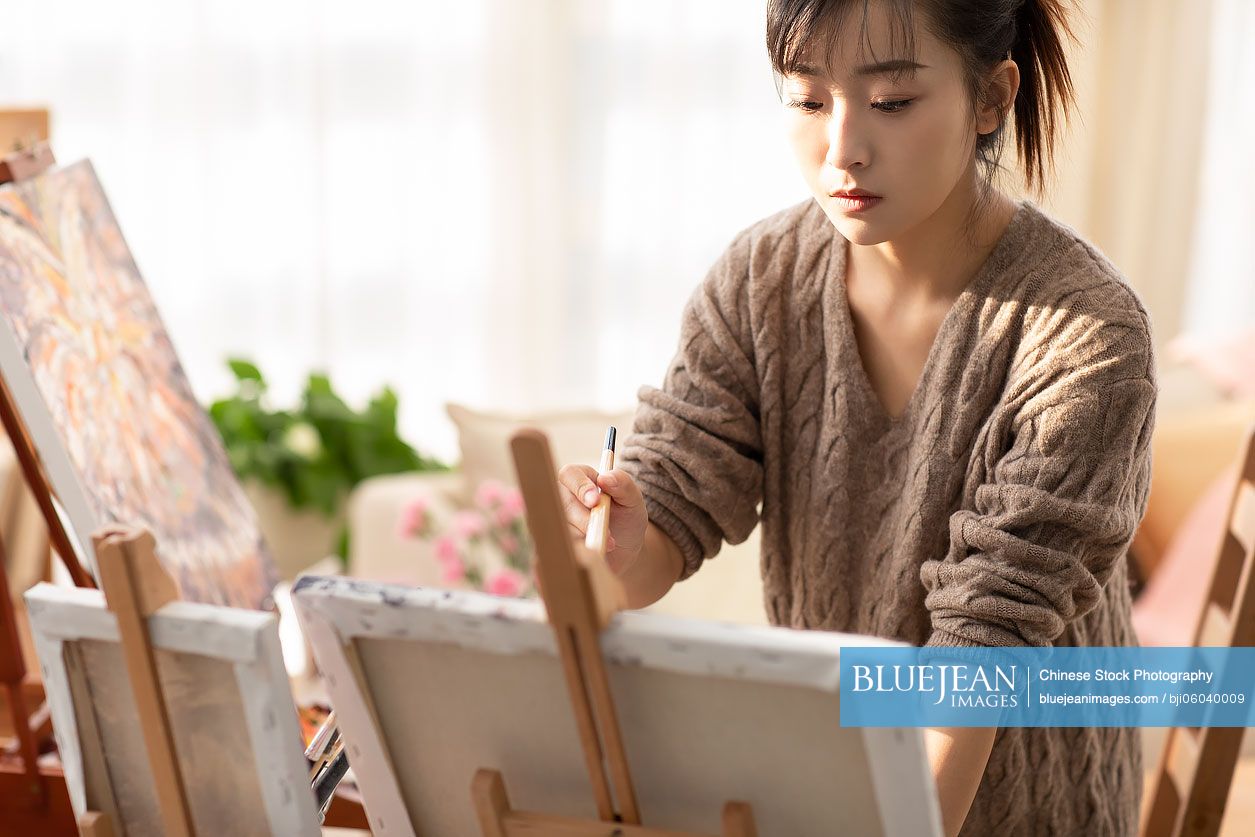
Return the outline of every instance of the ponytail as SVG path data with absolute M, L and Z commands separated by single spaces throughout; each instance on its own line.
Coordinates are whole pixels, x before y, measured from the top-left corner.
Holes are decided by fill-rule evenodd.
M 1048 170 L 1053 168 L 1053 159 L 1061 124 L 1075 105 L 1075 94 L 1062 35 L 1076 41 L 1067 16 L 1067 9 L 1061 0 L 1023 0 L 1014 16 L 1014 34 L 1010 55 L 1020 69 L 1020 87 L 1014 103 L 1016 145 L 1028 186 L 1040 192 L 1044 186 Z

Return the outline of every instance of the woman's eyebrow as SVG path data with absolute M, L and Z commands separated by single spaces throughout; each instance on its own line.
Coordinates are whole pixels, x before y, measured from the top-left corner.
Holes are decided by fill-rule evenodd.
M 854 76 L 859 77 L 865 77 L 883 75 L 913 75 L 917 70 L 927 69 L 929 65 L 923 65 L 908 59 L 894 59 L 860 66 L 854 70 Z M 818 77 L 823 75 L 823 71 L 816 67 L 806 64 L 801 64 L 793 68 L 794 73 Z

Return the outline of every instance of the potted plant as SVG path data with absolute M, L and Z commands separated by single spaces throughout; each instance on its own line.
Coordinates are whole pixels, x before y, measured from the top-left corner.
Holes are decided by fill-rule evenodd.
M 281 576 L 289 578 L 332 552 L 347 562 L 349 533 L 345 524 L 344 505 L 350 491 L 362 480 L 376 475 L 415 471 L 447 471 L 448 465 L 417 452 L 397 434 L 397 396 L 386 386 L 360 411 L 352 409 L 335 391 L 326 374 L 310 373 L 297 407 L 287 410 L 272 409 L 267 399 L 267 382 L 256 365 L 244 359 L 229 359 L 228 364 L 235 377 L 236 392 L 211 404 L 208 411 L 223 439 L 229 460 L 257 511 L 262 532 L 272 550 Z

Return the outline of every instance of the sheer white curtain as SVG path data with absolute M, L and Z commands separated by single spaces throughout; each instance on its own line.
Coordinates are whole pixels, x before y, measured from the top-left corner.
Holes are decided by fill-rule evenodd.
M 1255 330 L 1255 126 L 1255 58 L 1250 45 L 1255 42 L 1255 4 L 1247 0 L 1213 0 L 1213 28 L 1199 204 L 1186 309 L 1185 331 L 1198 338 L 1219 337 Z
M 440 406 L 447 400 L 510 408 L 631 404 L 639 384 L 658 382 L 675 348 L 682 302 L 732 236 L 750 222 L 807 196 L 784 141 L 763 42 L 764 0 L 483 0 L 333 3 L 307 0 L 45 0 L 6 6 L 6 48 L 0 51 L 0 105 L 48 104 L 53 113 L 54 148 L 62 162 L 91 156 L 200 397 L 220 395 L 230 382 L 221 360 L 230 353 L 251 356 L 271 375 L 279 402 L 294 397 L 306 371 L 321 367 L 353 402 L 388 381 L 400 391 L 404 431 L 422 448 L 453 456 L 456 447 Z

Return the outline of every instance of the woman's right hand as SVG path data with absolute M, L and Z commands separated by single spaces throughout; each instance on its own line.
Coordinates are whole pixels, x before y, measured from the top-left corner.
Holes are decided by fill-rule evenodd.
M 568 465 L 559 470 L 558 479 L 564 513 L 570 527 L 572 536 L 583 542 L 588 527 L 591 510 L 597 505 L 602 491 L 611 498 L 606 549 L 607 564 L 616 575 L 622 575 L 640 557 L 648 525 L 648 517 L 640 489 L 626 471 L 617 468 L 600 475 L 592 467 L 585 465 Z

